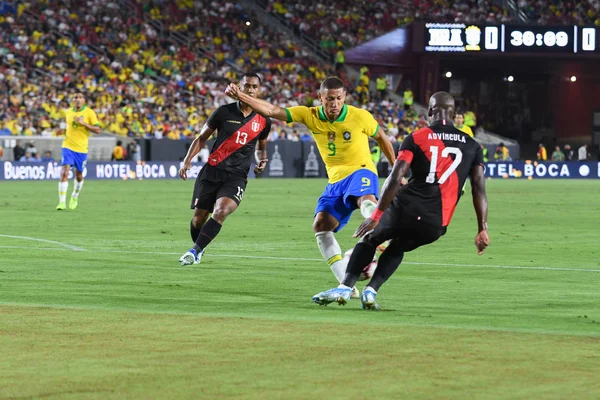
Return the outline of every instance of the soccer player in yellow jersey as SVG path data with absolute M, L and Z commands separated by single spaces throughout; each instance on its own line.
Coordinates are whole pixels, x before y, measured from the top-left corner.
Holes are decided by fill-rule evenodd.
M 377 171 L 372 161 L 368 141 L 370 136 L 376 140 L 392 166 L 395 160 L 393 146 L 370 112 L 345 104 L 346 91 L 342 81 L 336 77 L 329 77 L 322 82 L 318 96 L 321 106 L 317 107 L 300 106 L 287 108 L 282 108 L 242 93 L 236 85 L 230 85 L 226 90 L 227 95 L 243 102 L 262 115 L 291 123 L 296 122 L 306 125 L 312 134 L 326 166 L 329 181 L 316 206 L 313 228 L 320 251 L 340 283 L 343 279 L 346 271 L 347 260 L 342 258 L 342 251 L 333 234 L 347 224 L 354 210 L 359 208 L 364 218 L 369 218 L 375 209 L 378 192 L 378 180 Z M 354 288 L 352 297 L 358 297 L 358 291 Z
M 84 183 L 83 176 L 83 171 L 87 160 L 88 146 L 88 139 L 91 132 L 96 134 L 100 133 L 101 128 L 95 112 L 85 105 L 85 99 L 82 92 L 76 92 L 73 98 L 73 102 L 74 106 L 65 111 L 66 115 L 66 136 L 63 142 L 61 163 L 62 167 L 61 176 L 59 184 L 59 203 L 56 210 L 66 210 L 66 196 L 68 189 L 68 176 L 71 167 L 74 167 L 75 171 L 74 189 L 69 204 L 69 208 L 73 209 L 77 208 L 78 202 L 78 197 Z
M 460 113 L 456 113 L 455 115 L 455 119 L 454 123 L 456 128 L 468 135 L 473 139 L 474 135 L 471 128 L 468 126 L 464 124 L 464 114 Z

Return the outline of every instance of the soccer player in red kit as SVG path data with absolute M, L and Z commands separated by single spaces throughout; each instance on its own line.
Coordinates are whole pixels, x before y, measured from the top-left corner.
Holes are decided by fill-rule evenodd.
M 455 105 L 454 98 L 447 92 L 439 92 L 431 96 L 428 113 L 430 123 L 429 127 L 418 130 L 403 141 L 391 174 L 386 180 L 376 211 L 359 226 L 354 236 L 363 238 L 355 247 L 346 270 L 345 278 L 338 287 L 316 294 L 312 299 L 316 304 L 324 305 L 334 302 L 344 305 L 350 298 L 351 290 L 364 269 L 372 260 L 378 245 L 389 239 L 390 243 L 379 258 L 377 267 L 369 283 L 361 295 L 362 309 L 380 309 L 375 300 L 378 290 L 391 276 L 401 263 L 405 253 L 434 242 L 445 234 L 460 197 L 462 188 L 467 178 L 471 179 L 473 202 L 477 216 L 478 232 L 474 241 L 480 256 L 489 244 L 487 229 L 487 203 L 482 150 L 478 143 L 453 125 Z M 407 185 L 402 186 L 400 182 L 409 169 L 413 172 Z

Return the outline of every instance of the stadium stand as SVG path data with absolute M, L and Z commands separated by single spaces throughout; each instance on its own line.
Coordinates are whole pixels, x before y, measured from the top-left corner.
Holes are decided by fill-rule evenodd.
M 243 71 L 258 71 L 264 78 L 265 98 L 280 105 L 314 104 L 319 81 L 329 74 L 340 73 L 349 86 L 349 103 L 370 109 L 390 135 L 399 140 L 425 122 L 414 109 L 407 111 L 387 99 L 376 101 L 369 91 L 368 73 L 357 82 L 349 81 L 342 70 L 335 72 L 331 63 L 324 63 L 290 38 L 261 24 L 255 16 L 232 2 L 200 1 L 168 1 L 114 0 L 107 3 L 99 0 L 60 2 L 48 0 L 14 5 L 10 2 L 0 3 L 0 65 L 2 101 L 0 115 L 13 135 L 55 136 L 64 128 L 63 111 L 68 105 L 66 96 L 76 88 L 83 89 L 88 95 L 88 102 L 97 112 L 105 131 L 123 136 L 150 137 L 177 139 L 191 137 L 198 132 L 206 117 L 217 107 L 229 101 L 222 92 L 226 84 L 237 79 Z M 352 46 L 410 21 L 426 17 L 435 20 L 507 18 L 506 12 L 486 2 L 458 1 L 453 3 L 420 1 L 394 3 L 394 13 L 382 12 L 391 5 L 389 0 L 377 2 L 337 2 L 334 9 L 316 1 L 296 3 L 283 0 L 266 4 L 272 11 L 289 19 L 300 31 L 318 36 L 323 46 L 337 51 L 337 46 Z M 276 124 L 272 138 L 297 138 L 293 130 L 302 128 Z M 331 38 L 338 35 L 341 41 L 333 43 Z
M 567 25 L 571 24 L 584 25 L 593 25 L 600 26 L 600 3 L 594 0 L 572 1 L 545 1 L 519 0 L 517 4 L 520 11 L 522 11 L 530 22 L 542 25 Z
M 428 0 L 402 1 L 387 0 L 371 1 L 342 0 L 334 2 L 319 0 L 309 0 L 300 2 L 289 0 L 260 0 L 269 12 L 287 21 L 298 32 L 309 36 L 319 41 L 322 48 L 335 55 L 339 47 L 350 48 L 377 37 L 399 26 L 418 20 L 441 22 L 510 22 L 513 18 L 508 11 L 489 1 L 460 0 L 456 1 L 432 1 Z

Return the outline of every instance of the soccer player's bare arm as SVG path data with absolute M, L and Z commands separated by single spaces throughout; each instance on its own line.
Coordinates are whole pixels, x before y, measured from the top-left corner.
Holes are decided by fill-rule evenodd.
M 375 136 L 373 137 L 377 142 L 382 151 L 391 165 L 393 166 L 396 160 L 395 158 L 394 149 L 392 144 L 388 137 L 380 126 Z
M 265 101 L 251 96 L 242 92 L 237 84 L 231 84 L 226 88 L 225 93 L 232 98 L 246 104 L 256 112 L 266 117 L 274 118 L 283 121 L 287 121 L 287 114 L 285 109 Z
M 475 243 L 479 255 L 482 255 L 485 249 L 490 243 L 489 236 L 487 230 L 487 217 L 488 212 L 487 197 L 485 187 L 485 182 L 484 167 L 481 165 L 476 165 L 472 167 L 471 174 L 471 181 L 473 202 L 477 217 L 478 227 L 478 233 L 475 238 Z
M 215 130 L 209 127 L 208 124 L 204 124 L 204 125 L 200 133 L 193 141 L 189 148 L 179 173 L 180 178 L 187 181 L 187 172 L 191 167 L 191 161 L 199 152 L 204 146 L 206 141 L 209 139 Z
M 410 168 L 410 163 L 403 160 L 397 160 L 390 174 L 384 183 L 377 208 L 371 217 L 364 220 L 353 235 L 355 237 L 362 237 L 375 228 L 378 223 L 379 219 L 385 210 L 389 207 L 401 186 L 403 185 L 402 180 Z

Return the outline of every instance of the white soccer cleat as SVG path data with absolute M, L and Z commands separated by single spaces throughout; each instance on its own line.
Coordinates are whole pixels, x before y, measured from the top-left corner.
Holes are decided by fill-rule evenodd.
M 203 253 L 199 253 L 198 255 L 194 249 L 189 249 L 179 260 L 181 266 L 186 266 L 190 265 L 199 264 L 201 260 L 202 256 Z

